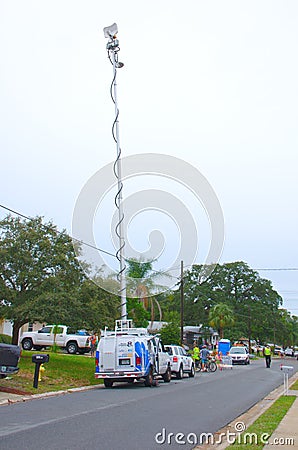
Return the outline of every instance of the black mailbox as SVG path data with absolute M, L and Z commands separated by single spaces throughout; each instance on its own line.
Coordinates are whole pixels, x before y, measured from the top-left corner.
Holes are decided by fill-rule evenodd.
M 43 363 L 48 363 L 49 361 L 49 354 L 34 354 L 36 355 L 32 355 L 32 362 L 35 363 L 35 369 L 33 386 L 35 388 L 39 387 L 38 386 L 38 378 L 40 367 Z
M 32 362 L 35 363 L 43 364 L 44 363 L 48 363 L 49 361 L 49 354 L 34 354 L 36 355 L 32 355 Z

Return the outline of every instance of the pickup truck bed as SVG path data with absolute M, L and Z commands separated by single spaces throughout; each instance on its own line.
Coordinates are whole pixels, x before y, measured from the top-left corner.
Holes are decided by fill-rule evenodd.
M 9 375 L 17 373 L 19 371 L 18 364 L 21 354 L 21 350 L 19 346 L 7 344 L 0 343 L 0 378 L 4 378 Z

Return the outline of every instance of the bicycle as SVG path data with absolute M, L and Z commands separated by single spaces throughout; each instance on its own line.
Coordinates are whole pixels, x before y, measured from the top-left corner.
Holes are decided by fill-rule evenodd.
M 216 362 L 212 359 L 211 359 L 204 363 L 204 369 L 208 372 L 215 372 L 217 370 L 217 366 Z M 202 362 L 203 361 L 199 360 L 197 365 L 196 366 L 197 370 L 200 371 L 202 370 Z

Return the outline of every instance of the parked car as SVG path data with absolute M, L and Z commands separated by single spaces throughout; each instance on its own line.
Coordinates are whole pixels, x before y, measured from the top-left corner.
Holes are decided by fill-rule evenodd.
M 285 356 L 298 357 L 298 347 L 287 347 L 284 352 Z
M 195 377 L 195 369 L 194 362 L 191 356 L 187 354 L 187 353 L 183 347 L 176 345 L 166 345 L 165 348 L 166 352 L 169 354 L 171 362 L 171 371 L 178 379 L 182 379 L 185 372 L 191 377 Z
M 19 346 L 1 343 L 0 344 L 0 378 L 4 378 L 10 375 L 17 373 L 19 370 L 18 365 L 21 353 L 21 350 Z
M 280 346 L 275 345 L 274 350 L 274 355 L 278 355 L 280 356 L 284 355 L 284 351 L 282 347 Z
M 287 347 L 284 351 L 285 356 L 289 356 L 293 357 L 294 355 L 294 349 L 290 347 Z
M 248 351 L 245 346 L 232 346 L 229 352 L 229 356 L 231 356 L 233 365 L 234 364 L 241 364 L 245 365 L 250 364 L 250 359 Z

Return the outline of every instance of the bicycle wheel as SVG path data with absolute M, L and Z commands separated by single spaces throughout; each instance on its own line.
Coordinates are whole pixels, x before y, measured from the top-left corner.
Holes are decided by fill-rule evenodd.
M 208 372 L 215 372 L 217 369 L 217 364 L 213 361 L 212 361 L 208 363 L 207 368 Z

